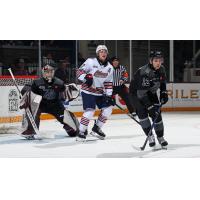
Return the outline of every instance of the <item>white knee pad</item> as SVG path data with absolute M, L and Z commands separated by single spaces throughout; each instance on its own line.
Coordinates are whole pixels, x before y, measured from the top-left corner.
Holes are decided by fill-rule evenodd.
M 85 110 L 83 114 L 84 117 L 90 120 L 93 118 L 95 111 L 96 110 L 90 109 L 86 110 Z
M 109 118 L 110 117 L 112 113 L 112 108 L 114 107 L 110 106 L 106 108 L 103 108 L 101 113 L 104 117 Z

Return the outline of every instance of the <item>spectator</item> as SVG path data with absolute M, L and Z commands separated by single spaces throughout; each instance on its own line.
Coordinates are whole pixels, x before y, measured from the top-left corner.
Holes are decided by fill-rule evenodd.
M 0 75 L 2 75 L 3 67 L 3 63 L 1 61 L 0 63 Z
M 81 53 L 79 51 L 78 56 L 78 67 L 79 67 L 86 61 L 83 57 Z
M 25 62 L 23 58 L 20 58 L 17 62 L 14 68 L 13 69 L 13 74 L 16 75 L 29 75 L 28 70 L 26 66 Z
M 55 67 L 55 61 L 54 61 L 51 53 L 48 53 L 46 57 L 43 57 L 43 65 L 51 65 L 51 66 Z
M 62 80 L 62 82 L 63 80 L 65 84 L 69 83 L 69 73 L 68 62 L 66 60 L 62 60 L 59 66 L 56 70 L 55 73 L 55 77 L 56 77 Z

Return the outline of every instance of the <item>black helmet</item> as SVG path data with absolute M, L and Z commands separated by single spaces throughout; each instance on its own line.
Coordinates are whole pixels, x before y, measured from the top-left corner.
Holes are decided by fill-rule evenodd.
M 149 57 L 150 59 L 157 58 L 163 58 L 163 55 L 161 51 L 151 51 Z
M 113 57 L 109 60 L 112 62 L 116 60 L 117 61 L 119 61 L 119 58 L 116 56 Z

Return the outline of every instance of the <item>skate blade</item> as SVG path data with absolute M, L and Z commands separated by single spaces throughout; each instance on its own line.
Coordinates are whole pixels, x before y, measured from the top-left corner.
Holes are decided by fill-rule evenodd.
M 86 142 L 86 139 L 78 137 L 76 137 L 76 141 L 78 142 L 82 142 L 82 143 Z
M 35 137 L 34 136 L 30 136 L 20 135 L 22 137 L 27 140 L 35 140 Z
M 18 133 L 16 134 L 22 137 L 27 140 L 42 140 L 42 136 L 40 135 L 35 134 L 33 135 L 24 135 L 20 133 Z
M 104 140 L 106 138 L 99 135 L 94 132 L 90 132 L 90 136 L 91 135 L 101 140 Z
M 167 150 L 167 147 L 161 146 L 160 147 L 156 147 L 152 148 L 152 151 L 158 151 L 163 150 Z
M 160 147 L 164 150 L 167 150 L 167 146 L 162 146 Z
M 88 139 L 76 139 L 76 142 L 82 144 L 94 143 L 95 142 L 99 140 L 98 138 L 94 139 L 90 139 L 86 138 Z

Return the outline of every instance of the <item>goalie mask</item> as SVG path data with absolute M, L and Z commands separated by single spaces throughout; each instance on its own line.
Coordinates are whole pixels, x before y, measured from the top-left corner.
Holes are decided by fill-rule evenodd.
M 44 78 L 45 79 L 49 82 L 52 82 L 52 80 L 54 76 L 55 71 L 53 67 L 49 65 L 45 65 L 42 69 L 42 75 Z

